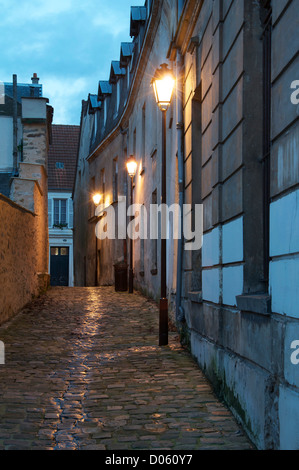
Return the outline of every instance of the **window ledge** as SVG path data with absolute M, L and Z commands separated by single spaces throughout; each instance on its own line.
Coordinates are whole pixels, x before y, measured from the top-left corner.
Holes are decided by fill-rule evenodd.
M 267 316 L 269 316 L 271 312 L 271 298 L 269 294 L 263 293 L 265 294 L 244 294 L 236 297 L 237 305 L 238 309 L 242 311 L 252 312 L 255 313 Z
M 202 291 L 191 291 L 189 292 L 188 293 L 188 297 L 191 302 L 196 303 L 202 303 Z

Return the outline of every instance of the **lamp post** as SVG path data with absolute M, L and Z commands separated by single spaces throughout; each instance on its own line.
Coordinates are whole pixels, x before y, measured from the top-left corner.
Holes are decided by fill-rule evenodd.
M 95 286 L 99 285 L 98 284 L 98 244 L 97 233 L 96 235 L 96 243 L 95 250 L 96 248 L 95 255 Z M 93 201 L 96 207 L 98 207 L 100 204 L 102 199 L 102 195 L 98 193 L 97 193 L 93 195 Z
M 131 182 L 131 203 L 130 201 L 131 207 L 133 204 L 133 182 L 137 169 L 137 163 L 134 157 L 134 156 L 131 155 L 127 162 L 126 166 L 127 166 L 128 175 L 130 176 Z M 133 242 L 132 235 L 131 233 L 130 242 L 130 255 L 129 276 L 129 293 L 133 293 Z
M 162 158 L 161 201 L 162 205 L 166 203 L 166 114 L 171 102 L 172 97 L 175 84 L 175 79 L 167 64 L 162 64 L 155 74 L 152 80 L 152 85 L 154 90 L 156 102 L 159 108 L 162 112 Z M 166 268 L 166 232 L 165 227 L 166 221 L 162 214 L 161 221 L 162 232 L 161 235 L 161 292 L 159 318 L 159 346 L 168 345 L 168 306 L 167 291 Z

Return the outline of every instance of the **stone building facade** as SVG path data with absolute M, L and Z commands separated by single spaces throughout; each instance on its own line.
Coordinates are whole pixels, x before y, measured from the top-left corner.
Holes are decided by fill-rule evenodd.
M 0 243 L 0 286 L 0 323 L 5 322 L 36 296 L 45 290 L 49 286 L 48 263 L 48 246 L 47 175 L 47 163 L 49 144 L 51 137 L 51 128 L 53 109 L 46 98 L 30 96 L 20 100 L 22 139 L 22 158 L 18 160 L 14 173 L 9 175 L 9 197 L 0 193 L 0 218 L 1 222 Z
M 113 264 L 120 260 L 127 260 L 128 244 L 121 239 L 96 241 L 95 228 L 97 221 L 91 197 L 94 192 L 102 193 L 106 205 L 118 206 L 123 196 L 129 197 L 130 188 L 125 166 L 126 158 L 133 153 L 139 164 L 134 187 L 134 201 L 148 208 L 161 198 L 161 114 L 156 105 L 151 87 L 151 79 L 160 64 L 167 62 L 177 78 L 175 95 L 167 115 L 167 204 L 190 204 L 194 215 L 197 204 L 203 206 L 203 246 L 197 251 L 188 250 L 190 239 L 167 240 L 167 278 L 168 294 L 174 320 L 200 366 L 260 449 L 299 449 L 298 432 L 299 396 L 297 349 L 299 342 L 298 285 L 298 142 L 298 104 L 296 84 L 299 77 L 298 52 L 298 9 L 295 1 L 263 0 L 192 0 L 180 1 L 146 1 L 144 7 L 132 7 L 130 21 L 131 45 L 122 43 L 118 62 L 112 62 L 109 81 L 99 83 L 99 95 L 82 103 L 81 140 L 75 189 L 75 283 L 89 285 L 113 283 Z M 160 244 L 148 238 L 134 241 L 134 283 L 136 288 L 158 299 L 160 284 Z

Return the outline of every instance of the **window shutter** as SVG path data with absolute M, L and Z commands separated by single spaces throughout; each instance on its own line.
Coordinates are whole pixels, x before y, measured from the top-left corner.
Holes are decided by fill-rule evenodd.
M 48 224 L 49 228 L 52 228 L 53 224 L 52 215 L 52 203 L 53 205 L 52 201 L 53 201 L 52 199 L 48 199 Z
M 73 228 L 73 200 L 71 199 L 69 199 L 69 228 Z

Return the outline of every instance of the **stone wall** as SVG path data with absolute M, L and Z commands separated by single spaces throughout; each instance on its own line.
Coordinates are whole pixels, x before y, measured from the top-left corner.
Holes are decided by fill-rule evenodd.
M 272 1 L 272 46 L 271 141 L 269 178 L 270 182 L 270 232 L 265 225 L 266 204 L 264 197 L 265 181 L 263 119 L 264 100 L 263 81 L 263 29 L 261 3 L 252 1 L 234 0 L 204 2 L 191 35 L 198 38 L 196 45 L 185 53 L 184 96 L 185 136 L 185 201 L 204 204 L 204 230 L 201 262 L 196 264 L 189 254 L 185 253 L 184 268 L 183 302 L 191 350 L 208 377 L 242 423 L 255 444 L 262 449 L 298 449 L 298 385 L 296 365 L 290 361 L 292 341 L 298 340 L 298 210 L 298 107 L 291 103 L 291 84 L 298 69 L 298 38 L 294 30 L 298 22 L 298 10 L 293 2 Z M 202 275 L 196 287 L 202 296 L 195 296 L 193 280 L 199 271 Z M 266 242 L 270 240 L 269 259 Z M 198 124 L 198 112 L 202 118 Z M 267 263 L 270 273 L 267 277 Z
M 270 245 L 270 265 L 269 290 L 272 300 L 272 312 L 277 315 L 277 320 L 281 326 L 281 342 L 276 345 L 280 349 L 282 365 L 279 375 L 279 387 L 277 391 L 279 422 L 279 443 L 281 449 L 299 449 L 299 364 L 291 360 L 294 350 L 292 346 L 293 342 L 299 341 L 299 291 L 298 287 L 299 269 L 299 187 L 299 103 L 292 102 L 291 95 L 294 90 L 291 87 L 292 82 L 299 79 L 299 37 L 298 32 L 299 16 L 298 3 L 294 1 L 288 3 L 284 1 L 275 1 L 273 5 L 273 20 L 272 43 L 273 50 L 272 71 L 272 141 L 271 164 Z
M 0 324 L 6 321 L 34 297 L 39 292 L 39 281 L 37 271 L 36 228 L 36 217 L 34 213 L 29 211 L 14 203 L 9 199 L 0 194 L 0 218 L 1 222 L 0 237 L 0 300 Z

